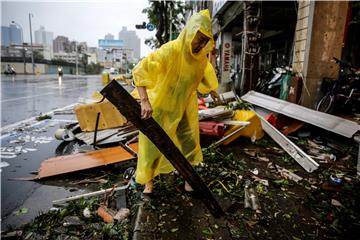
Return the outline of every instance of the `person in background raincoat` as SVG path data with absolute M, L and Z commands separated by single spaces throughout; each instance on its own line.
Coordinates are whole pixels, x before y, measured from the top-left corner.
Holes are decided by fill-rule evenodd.
M 208 93 L 217 101 L 218 96 L 216 92 L 218 81 L 213 67 L 209 61 L 207 56 L 212 50 L 214 46 L 211 27 L 211 18 L 208 10 L 202 10 L 191 17 L 177 39 L 165 44 L 138 63 L 133 70 L 133 76 L 141 101 L 141 118 L 146 119 L 152 116 L 165 131 L 183 154 L 192 165 L 198 165 L 203 160 L 200 144 L 198 116 L 197 91 L 203 94 Z M 145 184 L 144 193 L 153 193 L 153 178 L 162 173 L 168 173 L 174 170 L 173 166 L 146 136 L 140 133 L 139 138 L 139 145 L 136 180 L 140 184 Z M 185 191 L 192 191 L 191 186 L 185 182 Z

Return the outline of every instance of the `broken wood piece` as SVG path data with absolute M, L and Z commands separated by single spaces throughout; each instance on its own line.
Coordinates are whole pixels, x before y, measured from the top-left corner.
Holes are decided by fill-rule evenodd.
M 84 153 L 80 153 L 71 155 L 61 156 L 48 159 L 42 162 L 38 171 L 38 174 L 35 176 L 27 178 L 17 178 L 14 180 L 36 180 L 52 176 L 93 168 L 136 159 L 136 158 L 125 149 L 120 146 L 109 148 L 104 149 L 96 150 Z M 135 151 L 137 151 L 137 143 L 129 145 Z
M 83 194 L 69 197 L 62 199 L 52 201 L 53 204 L 56 204 L 70 201 L 75 200 L 82 198 L 85 198 L 109 193 L 113 191 L 114 192 L 127 189 L 129 187 L 130 183 L 127 183 L 129 184 L 120 187 L 112 188 L 114 187 L 106 189 L 93 192 Z
M 288 170 L 279 166 L 280 165 L 275 165 L 278 171 L 280 172 L 281 176 L 286 177 L 284 178 L 289 179 L 295 181 L 297 183 L 303 179 L 303 178 L 292 172 L 291 172 Z
M 193 188 L 196 191 L 201 195 L 203 202 L 215 218 L 225 215 L 219 204 L 214 197 L 209 189 L 181 152 L 176 146 L 171 139 L 152 117 L 148 119 L 141 119 L 141 108 L 139 103 L 116 81 L 111 81 L 101 92 L 115 107 L 145 135 L 150 139 L 159 150 L 169 161 L 174 167 Z

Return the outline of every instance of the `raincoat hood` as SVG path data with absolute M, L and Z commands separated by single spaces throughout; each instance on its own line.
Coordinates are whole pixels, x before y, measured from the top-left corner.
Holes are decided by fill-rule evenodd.
M 191 56 L 197 59 L 201 58 L 205 56 L 213 50 L 214 44 L 213 36 L 212 31 L 211 20 L 209 10 L 206 9 L 192 15 L 181 32 L 177 39 L 184 48 L 184 51 L 188 52 Z M 198 31 L 199 31 L 209 38 L 209 40 L 205 47 L 199 52 L 195 54 L 193 53 L 191 44 L 195 36 Z

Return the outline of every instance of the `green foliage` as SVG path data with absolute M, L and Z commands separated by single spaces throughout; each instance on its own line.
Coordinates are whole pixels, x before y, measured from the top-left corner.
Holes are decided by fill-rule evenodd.
M 48 115 L 40 115 L 37 117 L 36 118 L 37 121 L 41 121 L 47 119 L 51 119 L 52 117 Z
M 44 60 L 44 56 L 43 55 L 40 51 L 36 50 L 34 50 L 33 54 L 34 52 L 34 61 L 36 62 L 40 62 L 38 61 Z
M 99 206 L 99 200 L 95 197 L 88 199 L 82 199 L 75 201 L 69 202 L 69 205 L 60 210 L 47 212 L 36 217 L 33 222 L 25 225 L 23 232 L 23 236 L 34 235 L 32 239 L 124 239 L 124 240 L 129 238 L 131 229 L 131 225 L 128 220 L 118 223 L 104 223 L 101 218 L 97 216 L 96 211 Z M 80 222 L 78 224 L 66 226 L 63 224 L 67 216 L 77 216 Z M 82 211 L 86 208 L 90 209 L 91 214 L 90 218 L 85 218 Z
M 91 63 L 87 65 L 85 69 L 85 73 L 88 74 L 100 74 L 103 69 L 103 68 L 99 63 L 93 64 L 95 63 Z
M 236 103 L 231 103 L 227 104 L 226 109 L 237 110 L 251 110 L 252 106 L 250 103 L 244 102 L 234 102 Z
M 171 40 L 180 33 L 182 29 L 185 24 L 185 12 L 190 9 L 184 2 L 176 1 L 149 1 L 150 7 L 143 9 L 142 12 L 147 14 L 150 23 L 154 24 L 157 31 L 156 38 L 150 38 L 145 40 L 145 44 L 149 45 L 150 47 L 154 49 L 159 47 L 170 40 L 170 25 L 171 23 L 172 33 Z

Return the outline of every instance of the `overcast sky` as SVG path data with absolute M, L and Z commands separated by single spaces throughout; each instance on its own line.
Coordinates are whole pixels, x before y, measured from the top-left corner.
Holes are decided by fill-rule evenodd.
M 34 31 L 39 29 L 43 25 L 46 31 L 53 32 L 55 38 L 59 35 L 67 36 L 69 40 L 86 41 L 90 47 L 97 47 L 98 39 L 103 39 L 106 34 L 110 33 L 114 35 L 115 39 L 118 39 L 118 33 L 124 25 L 130 30 L 136 30 L 137 35 L 141 38 L 141 56 L 146 56 L 151 50 L 148 46 L 144 44 L 144 39 L 155 35 L 155 31 L 150 32 L 147 30 L 139 30 L 135 29 L 135 24 L 140 24 L 144 21 L 148 22 L 146 14 L 142 14 L 142 9 L 149 6 L 148 0 L 98 0 L 54 1 L 7 1 L 1 0 L 1 26 L 8 26 L 13 20 L 23 27 L 25 42 L 30 42 L 29 17 L 29 13 L 34 14 L 31 20 L 33 33 L 33 42 L 34 40 Z

